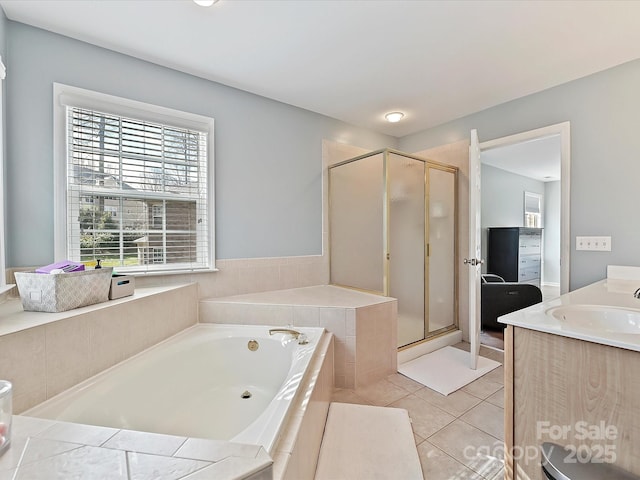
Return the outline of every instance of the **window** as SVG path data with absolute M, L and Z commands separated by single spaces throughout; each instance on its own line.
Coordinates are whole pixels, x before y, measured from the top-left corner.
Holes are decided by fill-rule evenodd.
M 164 261 L 164 250 L 161 248 L 154 247 L 153 250 L 153 262 L 156 263 L 163 263 Z
M 153 228 L 163 228 L 164 213 L 162 204 L 156 204 L 152 206 L 152 224 Z
M 213 268 L 213 164 L 212 159 L 213 119 L 185 113 L 57 84 L 54 88 L 56 119 L 54 130 L 56 149 L 56 257 L 85 262 L 101 259 L 102 265 L 116 267 L 119 272 L 145 272 L 188 271 Z
M 527 227 L 537 228 L 542 227 L 542 195 L 529 192 L 524 192 L 524 226 Z
M 118 210 L 116 206 L 112 206 L 106 205 L 104 207 L 105 213 L 111 216 L 111 217 L 115 217 L 117 216 L 117 212 Z

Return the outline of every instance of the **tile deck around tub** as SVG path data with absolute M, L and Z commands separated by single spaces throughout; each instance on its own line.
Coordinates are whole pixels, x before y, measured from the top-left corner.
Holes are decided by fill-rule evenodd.
M 356 290 L 332 285 L 319 285 L 313 286 L 236 295 L 223 297 L 217 297 L 200 300 L 204 302 L 218 302 L 242 304 L 263 304 L 293 306 L 357 308 L 390 301 L 389 297 L 385 297 Z
M 188 479 L 192 480 L 213 478 L 232 480 L 249 477 L 258 480 L 271 479 L 272 462 L 262 447 L 232 443 L 85 425 L 21 416 L 13 416 L 11 447 L 0 458 L 0 480 L 51 480 L 75 478 L 138 480 L 155 479 L 169 480 Z

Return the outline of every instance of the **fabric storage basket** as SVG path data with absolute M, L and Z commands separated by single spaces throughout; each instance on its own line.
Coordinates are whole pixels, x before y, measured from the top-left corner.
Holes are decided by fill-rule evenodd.
M 15 272 L 15 278 L 22 302 L 23 307 L 25 311 L 53 312 L 61 312 L 84 306 L 107 301 L 111 282 L 112 268 L 106 267 L 100 269 L 58 274 L 42 274 L 31 272 Z

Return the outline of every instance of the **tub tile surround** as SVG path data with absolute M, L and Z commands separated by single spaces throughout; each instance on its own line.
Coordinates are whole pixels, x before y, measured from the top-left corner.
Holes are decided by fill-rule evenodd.
M 24 312 L 17 297 L 0 304 L 0 376 L 14 382 L 14 413 L 19 413 L 167 338 L 197 322 L 199 292 L 203 290 L 202 273 L 189 276 L 176 275 L 146 279 L 148 284 L 138 281 L 135 296 L 59 313 Z M 327 335 L 331 343 L 330 353 L 323 354 L 320 368 L 312 378 L 312 388 L 304 397 L 286 432 L 288 440 L 279 444 L 271 456 L 261 449 L 252 457 L 256 447 L 247 445 L 250 456 L 218 458 L 216 463 L 198 458 L 180 458 L 166 454 L 178 440 L 147 433 L 62 423 L 47 433 L 58 440 L 33 438 L 52 426 L 48 420 L 17 416 L 11 451 L 16 455 L 6 454 L 0 466 L 0 479 L 51 478 L 51 472 L 64 466 L 76 464 L 79 457 L 85 462 L 105 461 L 117 470 L 123 458 L 130 478 L 159 478 L 151 473 L 160 469 L 181 473 L 170 478 L 228 478 L 264 480 L 273 478 L 272 469 L 279 469 L 274 478 L 312 478 L 316 465 L 308 459 L 317 458 L 331 393 L 334 387 L 334 341 L 332 335 Z M 349 333 L 351 347 L 355 352 L 356 309 L 343 307 L 328 307 L 321 312 L 317 305 L 298 305 L 289 322 L 309 326 L 330 325 L 344 337 Z M 323 280 L 323 257 L 295 258 L 279 263 L 278 259 L 266 259 L 264 268 L 276 265 L 303 272 L 295 277 L 313 285 Z M 53 442 L 62 450 L 54 455 L 48 455 L 46 463 L 18 464 L 27 446 L 33 449 L 45 442 Z M 256 261 L 231 261 L 230 273 L 232 277 L 243 268 L 253 269 Z M 278 304 L 264 310 L 273 323 L 279 324 L 282 310 Z M 196 439 L 183 443 L 181 456 L 200 456 L 188 450 Z M 179 281 L 198 279 L 198 284 L 180 285 Z M 15 461 L 8 467 L 7 458 Z M 237 293 L 242 288 L 227 290 Z M 124 453 L 112 455 L 112 451 Z
M 257 324 L 300 327 L 323 327 L 335 335 L 335 385 L 340 388 L 354 388 L 366 385 L 397 371 L 397 300 L 330 285 L 314 286 L 201 300 L 199 306 L 199 322 L 206 323 Z
M 329 284 L 329 255 L 306 255 L 301 256 L 231 259 L 217 259 L 214 271 L 202 271 L 190 273 L 139 275 L 135 275 L 136 291 L 158 287 L 180 286 L 193 283 L 198 284 L 198 298 L 203 299 L 287 289 Z M 14 272 L 33 271 L 37 267 L 6 268 L 5 275 L 7 284 L 15 284 Z M 19 297 L 18 288 L 14 287 L 6 293 L 0 294 L 0 304 Z M 323 233 L 323 251 L 327 252 L 327 233 Z
M 308 386 L 297 403 L 296 409 L 291 413 L 286 428 L 282 433 L 273 453 L 273 480 L 292 480 L 313 479 L 319 454 L 331 397 L 334 390 L 334 355 L 335 337 L 328 333 L 324 338 L 321 347 L 321 354 L 316 357 L 311 366 Z
M 130 451 L 142 454 L 169 456 L 178 450 L 187 441 L 186 437 L 128 430 L 120 430 L 110 437 L 107 441 L 103 443 L 103 447 Z
M 136 288 L 191 283 L 198 283 L 200 299 L 255 293 L 325 284 L 329 284 L 329 260 L 327 255 L 309 255 L 303 256 L 256 258 L 224 259 L 216 259 L 216 271 L 164 275 L 136 276 Z
M 271 456 L 259 446 L 236 444 L 69 423 L 19 416 L 14 416 L 13 446 L 0 460 L 0 479 L 58 478 L 55 472 L 63 472 L 59 478 L 68 478 L 69 469 L 101 461 L 118 473 L 104 478 L 159 478 L 156 472 L 164 472 L 161 478 L 224 479 L 272 480 L 273 458 L 277 459 L 278 479 L 312 478 L 315 465 L 309 458 L 317 458 L 331 393 L 334 387 L 333 376 L 334 369 L 333 334 L 323 336 L 323 349 L 311 370 L 307 388 L 300 396 L 298 404 L 283 435 L 287 439 L 275 445 L 277 449 Z M 195 284 L 179 287 L 159 287 L 161 294 L 137 299 L 131 297 L 121 305 L 109 302 L 109 308 L 87 307 L 71 312 L 70 318 L 61 318 L 49 323 L 39 321 L 31 328 L 0 336 L 0 365 L 25 369 L 21 376 L 10 377 L 5 372 L 0 373 L 14 382 L 15 413 L 44 401 L 48 389 L 47 374 L 51 371 L 55 378 L 67 368 L 75 368 L 74 361 L 83 364 L 70 382 L 85 376 L 92 368 L 85 357 L 99 351 L 99 342 L 117 341 L 115 353 L 108 349 L 107 367 L 114 364 L 132 348 L 138 335 L 143 336 L 140 351 L 148 343 L 152 345 L 195 323 L 198 303 Z M 39 377 L 44 386 L 41 395 L 33 376 L 33 363 L 25 360 L 31 353 L 36 353 Z M 38 395 L 32 395 L 26 403 L 19 390 L 30 380 Z M 340 321 L 335 311 L 326 313 L 327 323 Z M 119 316 L 124 316 L 125 323 L 134 327 L 123 331 Z M 96 478 L 94 470 L 80 478 Z M 134 324 L 140 319 L 144 320 L 145 328 Z M 19 312 L 27 316 L 35 315 L 35 312 Z M 316 307 L 317 322 L 321 315 Z M 171 325 L 177 317 L 179 325 Z M 82 343 L 81 348 L 75 349 L 78 342 Z M 144 333 L 154 338 L 148 340 Z M 60 358 L 54 354 L 59 349 Z M 124 464 L 128 470 L 119 469 Z
M 197 322 L 197 285 L 193 284 L 148 291 L 140 290 L 134 296 L 60 313 L 24 312 L 18 299 L 13 299 L 0 306 L 0 378 L 12 381 L 14 389 L 13 396 L 14 413 L 19 413 L 116 364 L 160 342 Z
M 224 480 L 246 479 L 255 480 L 272 480 L 272 461 L 261 447 L 223 442 L 105 428 L 20 416 L 13 416 L 13 438 L 11 446 L 0 459 L 0 479 L 9 478 L 13 480 L 50 480 L 76 478 L 139 480 L 154 479 L 171 480 L 186 479 L 193 480 L 214 478 Z

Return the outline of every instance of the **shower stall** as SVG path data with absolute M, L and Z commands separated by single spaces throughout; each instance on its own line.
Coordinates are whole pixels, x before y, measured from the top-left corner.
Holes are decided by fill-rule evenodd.
M 456 260 L 457 254 L 457 168 L 390 149 L 383 149 L 337 163 L 329 167 L 330 280 L 332 284 L 393 297 L 398 300 L 398 347 L 411 346 L 457 329 L 458 321 Z

